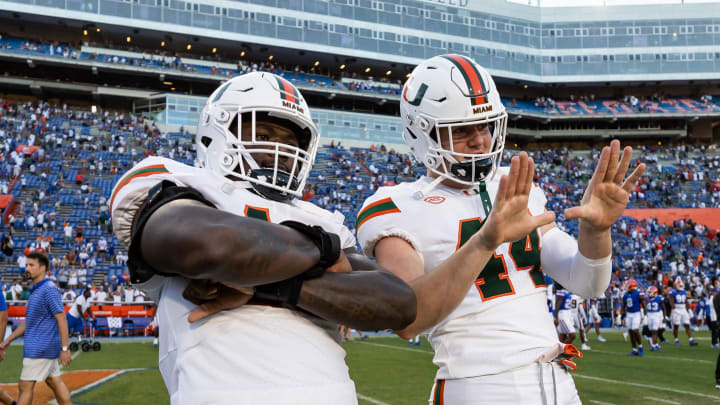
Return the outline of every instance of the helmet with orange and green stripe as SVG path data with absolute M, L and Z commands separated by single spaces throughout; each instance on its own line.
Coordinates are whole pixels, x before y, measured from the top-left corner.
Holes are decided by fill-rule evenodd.
M 501 159 L 506 136 L 507 115 L 492 77 L 485 69 L 467 56 L 448 54 L 431 58 L 416 66 L 403 88 L 400 105 L 403 128 L 403 138 L 416 158 L 438 176 L 451 179 L 463 185 L 474 186 L 491 177 L 496 171 Z M 468 125 L 487 127 L 491 136 L 488 149 L 482 153 L 462 153 L 454 150 L 453 130 L 456 134 Z M 450 138 L 445 147 L 440 139 L 441 134 Z
M 249 182 L 258 193 L 274 200 L 286 200 L 301 195 L 315 158 L 319 140 L 318 130 L 311 118 L 308 106 L 296 87 L 283 77 L 266 72 L 253 72 L 228 80 L 213 92 L 202 110 L 196 137 L 198 166 L 207 168 L 233 180 Z

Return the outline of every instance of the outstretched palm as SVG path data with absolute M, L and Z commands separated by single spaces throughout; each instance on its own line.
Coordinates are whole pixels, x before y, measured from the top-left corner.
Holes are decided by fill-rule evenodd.
M 534 161 L 523 152 L 511 159 L 510 173 L 501 177 L 493 208 L 482 229 L 477 233 L 480 242 L 489 250 L 494 250 L 502 243 L 515 241 L 525 236 L 538 227 L 551 223 L 554 219 L 554 213 L 546 212 L 537 216 L 532 216 L 528 209 L 528 201 L 534 174 Z
M 581 205 L 565 210 L 566 219 L 579 219 L 582 225 L 589 226 L 596 230 L 601 231 L 609 229 L 623 213 L 629 200 L 629 195 L 633 188 L 645 169 L 645 163 L 640 163 L 626 180 L 625 175 L 629 167 L 632 156 L 632 147 L 626 147 L 620 158 L 620 141 L 614 140 L 610 145 L 603 148 L 598 164 L 583 197 Z

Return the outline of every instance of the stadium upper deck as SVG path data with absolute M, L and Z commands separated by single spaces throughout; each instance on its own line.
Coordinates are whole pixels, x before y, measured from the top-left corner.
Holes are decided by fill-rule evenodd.
M 284 49 L 290 54 L 302 50 L 349 59 L 360 58 L 378 66 L 396 64 L 414 65 L 424 58 L 449 52 L 465 54 L 481 61 L 496 76 L 542 83 L 668 80 L 711 80 L 720 78 L 720 7 L 716 4 L 686 4 L 651 6 L 570 7 L 548 9 L 496 0 L 485 0 L 481 2 L 455 1 L 299 0 L 192 0 L 14 0 L 0 2 L 0 8 L 8 15 L 15 13 L 82 23 L 92 23 L 117 30 L 180 34 L 213 40 L 241 42 L 252 51 L 250 44 Z

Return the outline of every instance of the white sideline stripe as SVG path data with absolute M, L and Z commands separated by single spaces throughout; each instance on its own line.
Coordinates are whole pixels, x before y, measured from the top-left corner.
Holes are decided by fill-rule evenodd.
M 93 383 L 78 389 L 70 393 L 71 397 L 90 390 L 99 385 L 122 374 L 125 374 L 129 370 L 119 370 L 117 372 L 107 376 Z M 49 402 L 49 405 L 58 405 L 57 399 L 53 399 L 53 400 Z M 79 355 L 79 351 L 75 353 Z M 72 356 L 75 357 L 75 354 Z
M 647 384 L 636 383 L 624 381 L 603 378 L 578 374 L 573 374 L 573 376 L 579 378 L 583 378 L 592 380 L 605 382 L 638 387 L 647 388 L 676 393 L 697 396 L 716 400 L 720 400 L 720 396 L 716 396 L 687 391 L 663 387 Z
M 397 346 L 378 343 L 375 343 L 365 342 L 361 344 L 390 348 L 393 349 L 406 351 L 423 353 L 427 354 L 434 355 L 434 352 L 430 351 L 422 350 L 418 349 L 406 348 Z
M 716 361 L 701 360 L 697 359 L 681 358 L 668 356 L 664 356 L 652 354 L 642 357 L 646 358 L 664 360 L 669 360 L 684 361 L 705 363 L 712 364 L 716 364 Z M 625 356 L 625 354 L 616 352 L 597 350 L 592 350 L 589 352 L 595 352 L 605 354 Z
M 101 379 L 90 384 L 86 385 L 71 392 L 71 397 L 87 392 L 104 383 L 119 376 L 132 372 L 140 371 L 149 370 L 149 368 L 133 368 L 127 369 L 119 370 L 115 373 L 109 375 Z M 72 370 L 75 371 L 103 371 L 99 369 L 97 370 Z
M 652 397 L 645 397 L 643 398 L 649 400 L 653 401 L 666 403 L 676 405 L 681 405 L 681 402 L 674 401 L 668 400 Z
M 594 400 L 590 400 L 589 402 L 600 405 L 615 405 L 615 404 L 607 402 L 605 402 Z
M 391 404 L 384 402 L 378 400 L 371 397 L 366 396 L 359 393 L 357 393 L 357 396 L 358 398 L 376 405 L 391 405 Z

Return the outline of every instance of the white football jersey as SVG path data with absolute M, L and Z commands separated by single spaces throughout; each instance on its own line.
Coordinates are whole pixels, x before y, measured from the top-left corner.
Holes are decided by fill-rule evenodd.
M 270 306 L 248 304 L 240 308 L 224 311 L 192 324 L 187 321 L 188 314 L 196 306 L 183 298 L 182 294 L 189 281 L 185 278 L 156 276 L 137 286 L 146 291 L 158 304 L 158 321 L 161 326 L 159 365 L 173 404 L 201 403 L 206 404 L 357 404 L 355 389 L 344 360 L 345 354 L 338 341 L 337 326 L 299 312 Z M 250 191 L 248 183 L 231 181 L 208 170 L 191 167 L 165 158 L 151 157 L 142 161 L 128 172 L 115 187 L 111 199 L 113 227 L 119 240 L 127 247 L 130 242 L 132 221 L 138 209 L 147 197 L 148 190 L 159 182 L 169 180 L 180 186 L 187 186 L 196 189 L 219 209 L 236 215 L 251 217 L 275 223 L 292 220 L 323 227 L 326 231 L 339 235 L 343 248 L 355 247 L 355 238 L 343 224 L 343 217 L 299 200 L 283 203 L 265 199 Z
M 547 306 L 546 286 L 540 263 L 541 235 L 537 229 L 517 242 L 501 244 L 485 267 L 477 269 L 478 277 L 459 306 L 445 319 L 426 333 L 435 351 L 434 362 L 439 367 L 437 379 L 464 378 L 497 374 L 533 363 L 539 355 L 558 341 L 553 321 Z M 424 198 L 416 197 L 416 193 L 434 180 L 426 176 L 414 182 L 381 188 L 364 203 L 357 220 L 358 237 L 365 254 L 373 256 L 375 244 L 384 237 L 397 236 L 409 242 L 424 261 L 425 273 L 430 272 L 449 257 L 477 231 L 488 214 L 498 188 L 500 175 L 507 173 L 508 168 L 501 168 L 494 180 L 475 190 L 459 190 L 439 184 Z M 546 199 L 541 189 L 533 184 L 528 206 L 532 216 L 544 212 Z

